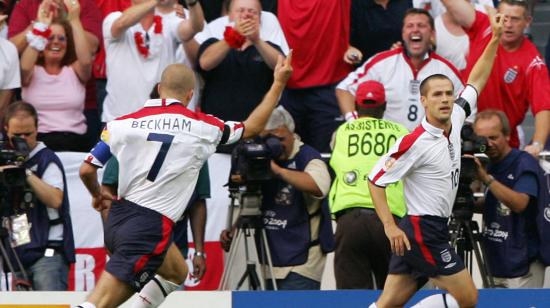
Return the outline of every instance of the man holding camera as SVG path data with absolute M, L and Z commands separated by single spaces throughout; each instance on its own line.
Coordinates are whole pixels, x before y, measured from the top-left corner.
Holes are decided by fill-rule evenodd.
M 327 253 L 333 250 L 333 237 L 330 216 L 327 204 L 321 201 L 327 195 L 330 185 L 330 174 L 318 151 L 300 141 L 294 133 L 294 123 L 290 114 L 283 107 L 278 107 L 272 114 L 266 128 L 260 136 L 279 138 L 282 148 L 280 156 L 271 161 L 271 168 L 274 178 L 262 184 L 262 213 L 264 226 L 274 268 L 273 272 L 278 290 L 319 290 Z M 231 232 L 225 229 L 220 236 L 223 247 L 228 251 L 231 241 Z M 273 289 L 272 280 L 267 280 L 268 289 Z
M 483 206 L 484 234 L 484 244 L 490 271 L 494 278 L 496 287 L 513 288 L 541 288 L 544 277 L 544 267 L 537 259 L 539 251 L 539 241 L 536 222 L 537 208 L 544 208 L 550 201 L 545 183 L 544 173 L 540 167 L 537 160 L 526 152 L 513 148 L 509 144 L 511 129 L 508 119 L 504 112 L 489 109 L 477 114 L 474 124 L 474 130 L 477 135 L 487 138 L 489 147 L 486 153 L 490 160 L 490 164 L 486 168 L 476 159 L 478 177 L 485 185 L 487 189 Z
M 24 139 L 28 146 L 30 152 L 24 164 L 26 175 L 26 180 L 36 197 L 36 202 L 27 214 L 31 227 L 30 232 L 31 242 L 14 248 L 25 270 L 29 275 L 34 290 L 47 290 L 66 291 L 67 287 L 69 264 L 75 262 L 74 243 L 65 175 L 63 167 L 59 158 L 41 142 L 37 142 L 37 113 L 33 106 L 24 102 L 15 102 L 8 107 L 4 120 L 9 145 L 13 147 L 13 138 L 18 137 Z M 2 166 L 1 169 L 10 168 L 15 166 Z M 14 264 L 14 256 L 10 253 L 10 258 Z

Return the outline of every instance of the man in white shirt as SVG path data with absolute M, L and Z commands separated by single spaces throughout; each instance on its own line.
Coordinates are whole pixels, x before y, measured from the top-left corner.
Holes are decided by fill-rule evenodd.
M 367 80 L 374 80 L 383 84 L 385 89 L 387 104 L 384 118 L 401 124 L 411 131 L 419 124 L 424 115 L 424 111 L 420 103 L 419 85 L 421 80 L 433 74 L 443 74 L 449 77 L 453 84 L 455 93 L 458 94 L 464 88 L 458 70 L 448 61 L 431 50 L 431 46 L 435 35 L 433 19 L 427 11 L 422 9 L 409 9 L 405 15 L 403 23 L 402 38 L 405 46 L 396 49 L 379 53 L 370 58 L 361 66 L 351 73 L 337 86 L 336 93 L 341 112 L 345 115 L 346 120 L 356 119 L 357 115 L 355 111 L 354 97 L 359 84 Z
M 202 30 L 204 23 L 201 6 L 197 1 L 191 0 L 187 1 L 189 8 L 189 18 L 184 20 L 173 18 L 168 18 L 155 15 L 155 7 L 167 0 L 132 0 L 132 6 L 123 12 L 114 12 L 108 15 L 103 22 L 103 31 L 106 53 L 107 75 L 107 95 L 104 102 L 102 121 L 107 122 L 125 114 L 138 110 L 153 88 L 160 79 L 160 75 L 166 66 L 175 62 L 175 53 L 180 41 L 188 41 L 198 32 Z

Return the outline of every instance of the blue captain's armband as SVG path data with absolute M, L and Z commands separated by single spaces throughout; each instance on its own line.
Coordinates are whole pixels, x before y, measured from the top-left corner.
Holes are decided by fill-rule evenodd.
M 109 145 L 102 141 L 99 141 L 96 145 L 90 152 L 91 156 L 93 156 L 93 160 L 87 162 L 93 163 L 92 164 L 100 166 L 104 166 L 107 161 L 111 158 L 112 154 L 111 154 Z

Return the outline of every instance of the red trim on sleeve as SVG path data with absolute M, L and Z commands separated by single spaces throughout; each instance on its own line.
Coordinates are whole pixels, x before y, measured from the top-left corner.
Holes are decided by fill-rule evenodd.
M 399 144 L 398 151 L 389 156 L 397 160 L 406 152 L 411 148 L 414 143 L 425 131 L 424 127 L 420 124 L 415 130 L 404 137 Z M 385 174 L 385 170 L 381 169 L 375 176 L 372 181 L 374 185 L 380 186 L 376 184 L 377 180 Z
M 166 217 L 162 215 L 162 239 L 158 242 L 153 251 L 149 254 L 144 255 L 140 257 L 134 266 L 133 273 L 137 273 L 142 270 L 152 256 L 160 255 L 163 251 L 167 249 L 167 248 L 172 230 L 173 225 L 173 221 Z
M 425 260 L 426 261 L 432 265 L 436 266 L 436 263 L 430 251 L 423 241 L 422 232 L 421 233 L 420 222 L 420 216 L 409 216 L 414 230 L 414 235 L 415 239 L 419 246 L 423 256 L 424 256 Z
M 399 54 L 403 52 L 403 48 L 401 47 L 396 49 L 387 51 L 381 52 L 373 56 L 373 58 L 369 61 L 364 64 L 364 69 L 363 73 L 359 74 L 358 73 L 357 79 L 353 80 L 352 85 L 357 83 L 361 78 L 365 76 L 370 68 L 376 64 L 392 56 Z
M 196 113 L 198 117 L 196 118 L 199 120 L 209 124 L 217 127 L 223 132 L 225 123 L 213 115 L 198 112 L 200 113 Z
M 407 151 L 411 148 L 414 143 L 425 131 L 424 127 L 420 124 L 414 131 L 405 136 L 402 140 L 399 145 L 398 151 L 392 154 L 391 157 L 397 160 L 398 159 Z
M 375 176 L 371 182 L 375 185 L 379 187 L 383 187 L 385 186 L 381 186 L 377 184 L 376 183 L 376 182 L 379 178 L 385 174 L 385 173 L 384 169 L 381 169 Z

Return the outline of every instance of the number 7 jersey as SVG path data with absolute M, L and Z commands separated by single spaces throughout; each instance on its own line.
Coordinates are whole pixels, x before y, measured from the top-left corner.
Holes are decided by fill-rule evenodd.
M 450 133 L 446 136 L 443 130 L 432 125 L 424 117 L 421 123 L 414 131 L 398 140 L 386 155 L 382 156 L 369 175 L 369 179 L 373 184 L 383 187 L 402 179 L 404 184 L 404 195 L 408 215 L 432 215 L 446 218 L 450 216 L 457 191 L 461 164 L 461 129 L 470 109 L 475 109 L 477 98 L 477 93 L 474 87 L 468 85 L 454 104 L 450 121 L 452 125 Z M 465 111 L 465 104 L 469 104 Z
M 146 102 L 145 107 L 136 112 L 119 118 L 108 123 L 101 136 L 101 140 L 92 150 L 85 161 L 99 167 L 103 166 L 113 154 L 120 163 L 118 186 L 118 196 L 142 206 L 156 211 L 175 221 L 180 218 L 193 192 L 198 176 L 199 171 L 204 163 L 215 151 L 218 144 L 229 144 L 240 140 L 244 130 L 243 123 L 224 122 L 212 116 L 190 111 L 177 100 L 154 99 Z

